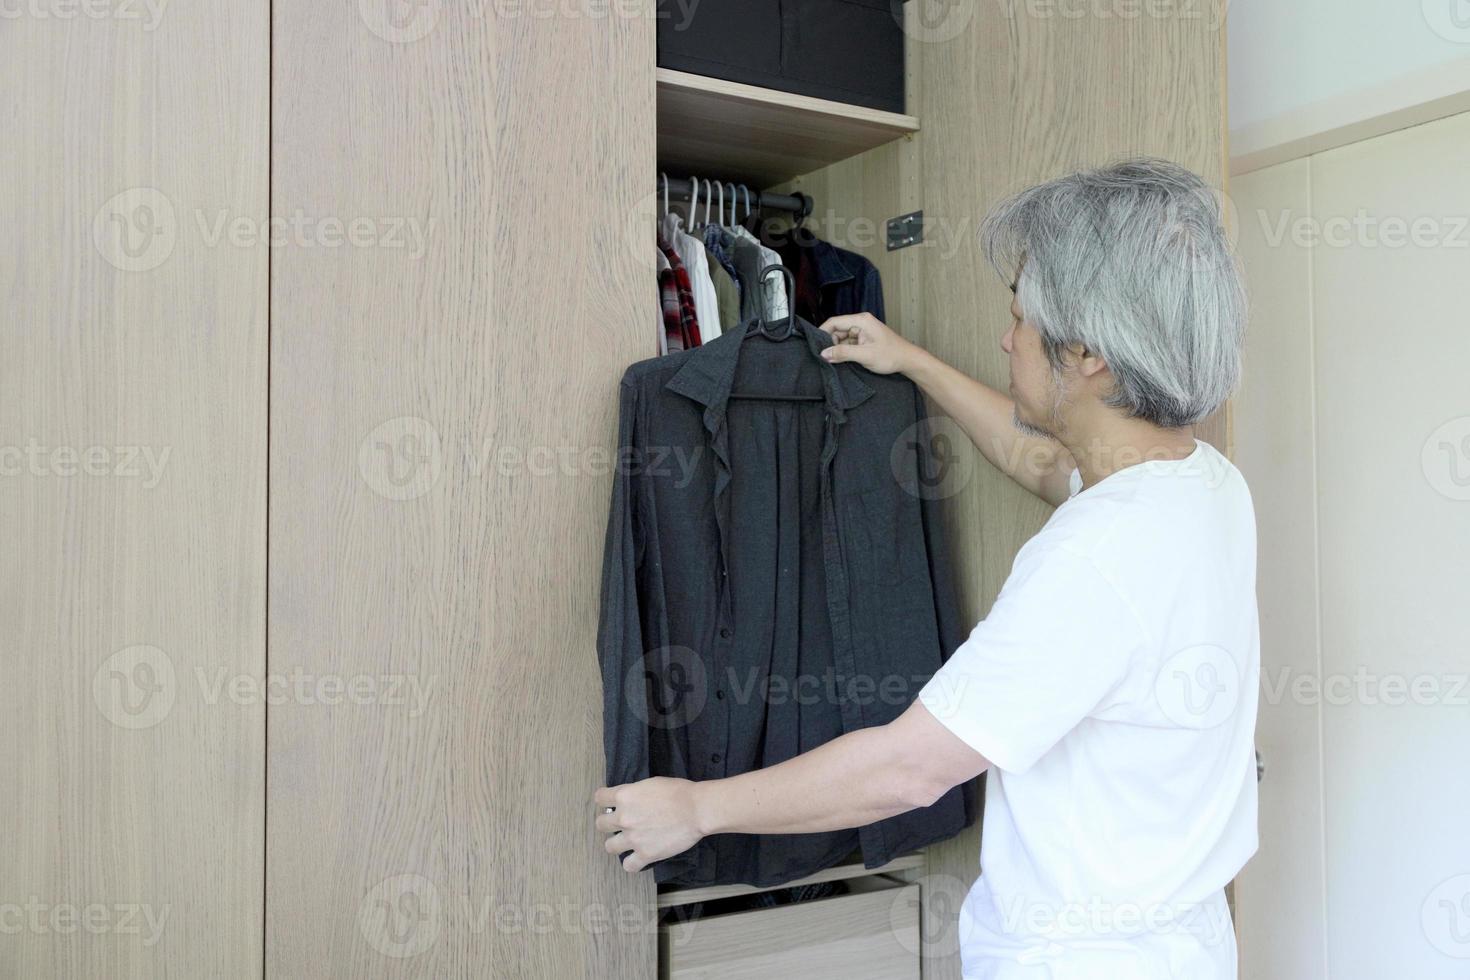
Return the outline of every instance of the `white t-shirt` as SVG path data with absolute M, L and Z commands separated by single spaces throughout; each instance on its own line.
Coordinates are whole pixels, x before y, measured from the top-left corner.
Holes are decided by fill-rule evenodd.
M 1236 977 L 1236 941 L 1222 890 L 1257 848 L 1257 798 L 1253 740 L 1259 679 L 1259 634 L 1255 588 L 1256 534 L 1251 496 L 1240 472 L 1211 445 L 1200 440 L 1184 460 L 1149 460 L 1115 471 L 1084 491 L 1074 470 L 1070 496 L 1020 551 L 991 611 L 917 696 L 944 725 L 992 762 L 982 828 L 981 873 L 959 911 L 959 940 L 965 980 L 1222 980 Z

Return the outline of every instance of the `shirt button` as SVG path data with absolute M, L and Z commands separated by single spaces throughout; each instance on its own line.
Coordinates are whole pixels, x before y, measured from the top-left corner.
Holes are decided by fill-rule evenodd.
M 721 755 L 718 753 L 713 753 L 711 758 L 712 763 L 718 764 L 721 760 Z
M 725 696 L 724 690 L 717 690 L 716 695 L 717 699 L 723 700 Z
M 727 638 L 731 636 L 731 631 L 729 627 L 721 627 L 719 631 L 719 635 L 723 638 Z

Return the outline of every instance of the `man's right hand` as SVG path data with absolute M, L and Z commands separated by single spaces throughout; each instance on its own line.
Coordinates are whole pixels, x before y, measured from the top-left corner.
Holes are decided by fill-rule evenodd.
M 922 352 L 921 348 L 906 340 L 871 314 L 866 312 L 829 317 L 819 328 L 833 336 L 834 344 L 820 352 L 823 357 L 833 363 L 852 361 L 875 373 L 884 374 L 907 371 Z

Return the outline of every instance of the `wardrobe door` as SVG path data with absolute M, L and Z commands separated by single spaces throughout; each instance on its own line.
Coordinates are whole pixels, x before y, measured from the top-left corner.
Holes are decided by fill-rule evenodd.
M 653 977 L 656 965 L 652 876 L 623 873 L 593 825 L 592 791 L 603 781 L 601 690 L 594 641 L 619 379 L 626 364 L 655 353 L 657 312 L 652 243 L 655 160 L 653 4 L 581 5 L 291 0 L 273 5 L 272 213 L 288 222 L 272 268 L 269 656 L 273 673 L 297 679 L 268 709 L 267 977 Z
M 1131 12 L 1114 5 L 980 4 L 910 5 L 910 110 L 922 120 L 918 143 L 921 194 L 926 226 L 917 294 L 920 342 L 948 363 L 1004 391 L 1007 381 L 1007 356 L 998 343 L 1009 322 L 1010 291 L 983 259 L 976 235 L 981 217 L 1004 195 L 1074 169 L 1144 152 L 1168 158 L 1194 170 L 1216 188 L 1224 181 L 1224 6 L 1192 3 L 1135 5 Z M 994 601 L 1020 546 L 1040 529 L 1051 509 L 979 459 L 952 480 L 950 523 L 960 566 L 964 604 L 972 622 L 983 618 Z M 956 978 L 960 975 L 954 925 L 965 891 L 977 875 L 978 827 L 929 849 L 924 905 L 925 978 Z M 1224 409 L 1196 428 L 1199 436 L 1228 454 Z
M 8 3 L 0 16 L 0 233 L 4 242 L 0 270 L 0 619 L 4 624 L 4 674 L 0 689 L 0 828 L 0 976 L 11 978 L 259 977 L 261 971 L 264 712 L 260 699 L 230 699 L 230 685 L 257 686 L 264 664 L 266 252 L 255 240 L 217 236 L 221 220 L 260 230 L 267 208 L 268 28 L 265 0 L 197 0 L 178 4 Z

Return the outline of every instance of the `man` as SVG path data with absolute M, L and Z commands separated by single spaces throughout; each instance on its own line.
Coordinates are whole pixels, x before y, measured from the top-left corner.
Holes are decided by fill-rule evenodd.
M 1010 359 L 1009 397 L 950 368 L 866 314 L 831 318 L 822 325 L 836 341 L 822 356 L 911 377 L 968 435 L 990 462 L 1057 508 L 1038 534 L 1025 544 L 988 615 L 892 724 L 852 732 L 769 769 L 699 783 L 658 777 L 596 791 L 597 826 L 629 872 L 686 849 L 707 834 L 809 832 L 860 826 L 934 801 L 948 789 L 989 769 L 979 876 L 960 910 L 959 933 L 965 976 L 971 980 L 1235 977 L 1235 944 L 1222 889 L 1257 848 L 1253 743 L 1259 664 L 1253 502 L 1239 471 L 1191 429 L 1223 403 L 1237 383 L 1247 304 L 1216 200 L 1197 176 L 1164 160 L 1142 159 L 1069 175 L 1022 192 L 988 214 L 980 235 L 987 259 L 1012 284 L 1011 323 L 999 342 Z

